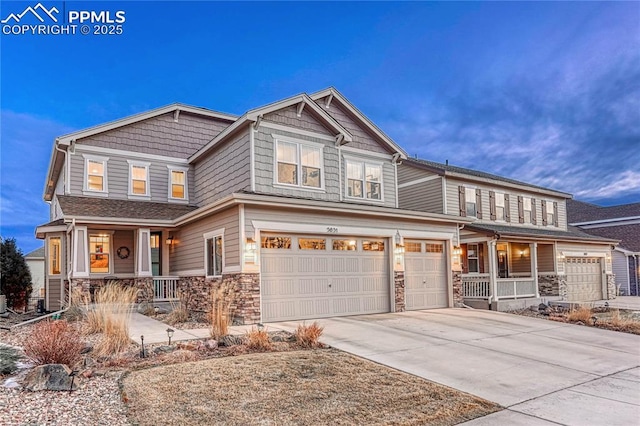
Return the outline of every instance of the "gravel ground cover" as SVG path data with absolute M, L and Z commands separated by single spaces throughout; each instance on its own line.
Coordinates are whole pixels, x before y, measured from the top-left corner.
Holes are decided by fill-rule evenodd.
M 129 418 L 133 423 L 141 425 L 176 424 L 203 425 L 207 424 L 242 425 L 264 424 L 269 425 L 388 425 L 452 425 L 497 411 L 501 408 L 488 401 L 331 349 L 320 350 L 254 354 L 178 364 L 135 371 L 127 374 L 123 380 L 123 394 L 129 409 Z

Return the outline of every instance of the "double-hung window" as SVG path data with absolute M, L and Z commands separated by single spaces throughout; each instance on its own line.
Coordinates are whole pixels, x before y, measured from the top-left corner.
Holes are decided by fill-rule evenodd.
M 465 191 L 466 215 L 468 217 L 477 217 L 476 194 L 476 188 L 464 187 Z
M 222 275 L 223 261 L 223 235 L 224 231 L 223 229 L 204 234 L 205 252 L 205 269 L 207 277 L 220 276 Z
M 524 219 L 526 223 L 532 223 L 532 201 L 530 197 L 523 197 L 523 205 Z
M 107 191 L 107 166 L 108 158 L 98 157 L 86 155 L 83 155 L 85 160 L 85 170 L 84 191 L 89 194 L 100 195 L 106 195 Z
M 149 196 L 149 163 L 137 162 L 128 160 L 129 166 L 129 196 L 140 196 L 145 197 Z
M 346 185 L 347 196 L 353 198 L 359 198 L 371 200 L 382 200 L 382 168 L 381 164 L 370 163 L 351 160 L 346 160 L 346 167 L 347 174 Z
M 110 260 L 111 248 L 110 235 L 105 233 L 98 234 L 89 234 L 89 241 L 90 263 L 90 273 L 97 273 L 108 274 L 110 271 Z
M 479 273 L 479 244 L 467 244 L 467 249 L 468 273 Z
M 496 220 L 503 221 L 505 220 L 505 194 L 503 193 L 495 193 L 495 208 Z
M 169 186 L 168 193 L 170 201 L 183 200 L 188 200 L 187 189 L 187 169 L 169 166 Z
M 303 143 L 276 139 L 276 183 L 280 184 L 319 189 L 323 189 L 322 149 L 319 144 Z

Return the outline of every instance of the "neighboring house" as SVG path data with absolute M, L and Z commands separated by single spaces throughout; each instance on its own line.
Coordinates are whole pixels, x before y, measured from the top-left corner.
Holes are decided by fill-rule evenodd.
M 478 171 L 424 160 L 406 159 L 398 169 L 399 207 L 476 219 L 473 223 L 460 226 L 460 254 L 463 285 L 461 294 L 467 303 L 480 306 L 488 300 L 496 310 L 516 305 L 512 300 L 542 297 L 548 300 L 589 301 L 613 298 L 615 294 L 611 264 L 611 245 L 616 243 L 616 239 L 593 236 L 567 225 L 566 203 L 572 195 Z
M 30 271 L 32 282 L 32 288 L 31 299 L 45 298 L 45 250 L 43 246 L 25 255 L 24 258 Z
M 240 117 L 178 104 L 168 106 L 56 138 L 43 197 L 51 206 L 50 222 L 38 227 L 35 235 L 45 240 L 47 263 L 46 280 L 48 311 L 63 307 L 71 287 L 89 293 L 112 278 L 139 288 L 139 301 L 174 299 L 180 289 L 193 310 L 210 310 L 211 291 L 222 286 L 233 287 L 236 321 L 249 323 L 461 306 L 463 291 L 459 256 L 453 252 L 459 245 L 459 235 L 466 238 L 469 227 L 479 220 L 445 210 L 402 205 L 398 176 L 407 158 L 405 152 L 332 87 L 312 95 L 302 94 L 248 111 Z M 589 258 L 598 262 L 611 251 L 596 237 L 577 238 L 576 250 L 589 247 Z M 550 199 L 564 200 L 565 195 L 547 190 Z M 608 290 L 602 289 L 598 298 L 608 297 Z M 565 250 L 572 253 L 571 241 Z
M 620 244 L 614 250 L 612 256 L 613 270 L 615 274 L 617 286 L 621 295 L 640 295 L 640 203 L 636 203 L 604 207 L 571 199 L 567 205 L 569 223 L 580 228 L 590 234 L 619 240 Z

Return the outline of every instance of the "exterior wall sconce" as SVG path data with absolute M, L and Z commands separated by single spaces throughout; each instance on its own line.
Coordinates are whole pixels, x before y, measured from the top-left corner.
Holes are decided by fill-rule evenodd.
M 252 238 L 247 238 L 245 244 L 245 263 L 251 264 L 255 264 L 256 262 L 257 249 L 257 245 L 256 241 Z
M 459 246 L 454 246 L 453 249 L 452 254 L 455 256 L 461 256 L 462 254 L 462 248 Z
M 404 256 L 405 248 L 403 244 L 403 239 L 398 230 L 394 237 L 394 271 L 404 271 L 405 267 L 404 262 Z
M 400 231 L 397 231 L 394 238 L 395 248 L 396 254 L 400 254 L 404 253 L 404 246 L 402 243 L 402 237 L 399 232 Z
M 169 236 L 166 240 L 166 242 L 165 240 L 166 245 L 173 245 L 174 243 L 174 238 L 173 236 Z

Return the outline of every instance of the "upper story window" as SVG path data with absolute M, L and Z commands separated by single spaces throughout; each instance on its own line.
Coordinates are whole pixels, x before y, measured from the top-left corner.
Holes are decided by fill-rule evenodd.
M 98 157 L 86 155 L 83 155 L 85 159 L 85 170 L 84 191 L 91 193 L 100 193 L 107 194 L 107 166 L 108 158 Z
M 204 234 L 205 252 L 205 269 L 207 277 L 218 276 L 222 276 L 223 260 L 223 239 L 224 229 L 214 231 Z
M 496 220 L 504 221 L 505 219 L 505 194 L 501 193 L 495 193 L 495 196 Z
M 322 176 L 323 172 L 323 163 L 322 148 L 319 144 L 294 142 L 281 140 L 276 140 L 276 183 L 280 184 L 296 186 L 307 188 L 322 189 L 324 184 Z
M 532 199 L 529 197 L 523 197 L 523 201 L 524 221 L 527 223 L 533 223 L 532 218 L 533 218 L 532 211 Z
M 110 235 L 108 234 L 101 233 L 99 234 L 89 234 L 89 241 L 90 265 L 90 273 L 110 273 L 110 256 L 111 250 Z
M 382 200 L 382 164 L 346 160 L 347 178 L 347 197 L 358 198 L 372 200 Z
M 551 201 L 543 200 L 541 201 L 542 213 L 542 217 L 543 225 L 550 226 L 558 226 L 558 222 L 557 211 L 558 209 L 557 202 Z
M 466 216 L 471 217 L 477 217 L 477 213 L 478 213 L 477 209 L 476 198 L 476 189 L 474 188 L 465 187 L 465 204 Z
M 129 166 L 129 195 L 138 196 L 149 196 L 149 163 L 136 162 L 128 160 Z
M 170 200 L 188 200 L 187 187 L 187 169 L 169 166 L 169 191 L 168 195 Z

